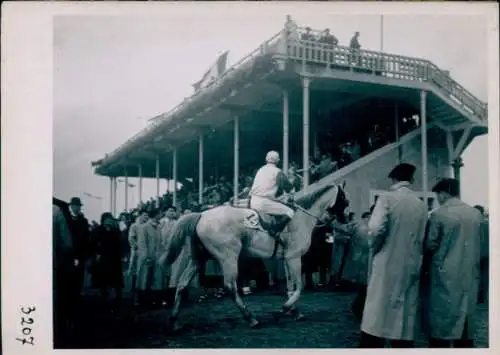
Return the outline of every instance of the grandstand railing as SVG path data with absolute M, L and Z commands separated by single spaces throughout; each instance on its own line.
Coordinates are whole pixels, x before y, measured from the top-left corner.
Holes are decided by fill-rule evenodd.
M 298 27 L 296 37 L 288 36 L 285 56 L 289 59 L 305 63 L 318 63 L 334 69 L 340 69 L 393 78 L 426 82 L 431 83 L 462 108 L 485 122 L 487 121 L 487 104 L 477 98 L 449 76 L 448 72 L 440 69 L 434 64 L 428 60 L 362 49 L 357 50 L 344 46 L 335 46 L 314 41 L 306 41 L 298 38 L 305 30 Z

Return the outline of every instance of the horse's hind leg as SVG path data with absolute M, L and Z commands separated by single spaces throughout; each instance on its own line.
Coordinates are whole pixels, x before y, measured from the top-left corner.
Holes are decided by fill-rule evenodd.
M 237 286 L 237 281 L 236 283 L 238 272 L 237 263 L 237 259 L 233 260 L 225 259 L 221 264 L 224 277 L 224 282 L 225 286 L 229 293 L 232 299 L 235 303 L 242 314 L 244 319 L 247 321 L 252 328 L 258 327 L 260 323 L 258 321 L 253 315 L 248 308 L 238 293 Z
M 190 259 L 187 266 L 182 273 L 180 277 L 176 288 L 174 305 L 172 311 L 170 320 L 174 331 L 181 329 L 178 319 L 179 310 L 182 300 L 182 296 L 184 292 L 198 271 L 198 267 L 195 261 Z

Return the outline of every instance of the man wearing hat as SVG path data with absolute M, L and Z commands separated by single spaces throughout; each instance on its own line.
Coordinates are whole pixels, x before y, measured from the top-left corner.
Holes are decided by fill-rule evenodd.
M 417 324 L 419 300 L 419 282 L 421 263 L 422 249 L 427 220 L 427 207 L 410 188 L 416 168 L 412 165 L 404 163 L 396 166 L 390 173 L 388 177 L 392 180 L 393 184 L 388 192 L 379 196 L 367 225 L 362 223 L 356 227 L 358 235 L 367 237 L 371 255 L 371 270 L 367 288 L 367 292 L 361 327 L 360 348 L 384 348 L 387 342 L 392 347 L 412 347 L 417 331 Z
M 82 212 L 82 204 L 81 199 L 77 197 L 73 197 L 70 201 L 69 206 L 70 218 L 68 222 L 68 226 L 72 237 L 73 247 L 74 245 L 75 259 L 71 287 L 75 303 L 79 301 L 79 297 L 82 291 L 84 281 L 85 267 L 85 263 L 89 255 L 89 224 Z
M 479 286 L 480 266 L 480 238 L 482 217 L 479 211 L 463 202 L 459 198 L 459 184 L 457 180 L 446 178 L 438 182 L 431 191 L 436 192 L 440 207 L 432 213 L 429 221 L 428 232 L 425 244 L 425 251 L 430 261 L 429 270 L 430 286 L 429 284 L 428 317 L 430 334 L 429 347 L 473 347 L 473 335 L 474 329 L 472 320 L 476 305 Z

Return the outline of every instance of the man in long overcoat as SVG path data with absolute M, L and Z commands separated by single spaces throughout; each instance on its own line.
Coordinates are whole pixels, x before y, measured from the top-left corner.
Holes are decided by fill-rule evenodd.
M 71 281 L 71 275 L 68 271 L 73 267 L 74 255 L 73 245 L 69 229 L 67 225 L 67 221 L 60 207 L 53 203 L 53 302 L 54 324 L 54 345 L 57 349 L 62 345 L 62 341 L 64 341 L 68 334 L 70 319 L 71 312 L 69 312 L 70 302 L 70 294 L 68 294 L 68 287 L 64 285 Z
M 160 222 L 160 245 L 157 251 L 157 267 L 155 275 L 155 283 L 159 288 L 160 292 L 159 296 L 161 299 L 161 303 L 165 306 L 170 300 L 170 295 L 174 292 L 169 292 L 169 278 L 171 275 L 172 268 L 175 268 L 174 264 L 169 266 L 164 264 L 159 263 L 161 256 L 167 251 L 173 227 L 175 225 L 177 214 L 177 209 L 173 206 L 168 206 L 165 212 L 165 217 Z
M 85 280 L 85 276 L 86 264 L 89 258 L 90 234 L 89 224 L 82 211 L 82 204 L 81 199 L 77 197 L 73 197 L 70 201 L 69 206 L 70 217 L 68 221 L 68 225 L 72 239 L 75 256 L 75 260 L 73 268 L 71 269 L 72 275 L 70 285 L 68 285 L 71 289 L 74 304 L 76 310 L 79 309 L 79 303 Z
M 388 176 L 394 183 L 388 192 L 379 197 L 367 226 L 362 224 L 358 224 L 358 233 L 368 238 L 372 254 L 371 272 L 368 283 L 367 292 L 361 327 L 360 348 L 382 348 L 388 343 L 393 347 L 412 347 L 417 332 L 419 301 L 419 283 L 423 244 L 427 220 L 427 208 L 425 203 L 418 198 L 410 188 L 415 170 L 413 165 L 403 163 L 395 167 Z
M 479 211 L 463 202 L 459 198 L 459 182 L 454 179 L 444 179 L 437 183 L 433 190 L 437 195 L 440 207 L 432 213 L 429 221 L 428 232 L 425 244 L 425 249 L 430 255 L 430 263 L 429 272 L 430 280 L 428 308 L 429 312 L 430 347 L 473 347 L 473 315 L 476 307 L 480 273 L 480 238 L 482 217 Z
M 145 223 L 148 217 L 146 210 L 141 210 L 138 216 L 135 221 L 131 226 L 129 230 L 128 239 L 130 250 L 129 266 L 127 271 L 127 275 L 130 280 L 131 286 L 131 291 L 134 295 L 136 291 L 137 267 L 137 248 L 138 250 L 137 242 L 138 234 L 140 226 Z
M 156 266 L 156 253 L 160 243 L 159 221 L 161 217 L 161 210 L 154 208 L 148 212 L 149 220 L 138 227 L 137 248 L 137 294 L 136 303 L 149 303 L 154 302 L 151 291 L 153 287 L 154 277 Z

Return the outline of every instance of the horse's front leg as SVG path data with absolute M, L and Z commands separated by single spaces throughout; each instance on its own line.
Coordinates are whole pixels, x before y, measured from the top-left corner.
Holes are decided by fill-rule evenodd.
M 224 284 L 229 293 L 230 297 L 235 303 L 242 314 L 244 319 L 248 322 L 251 327 L 254 328 L 258 327 L 260 323 L 254 316 L 243 301 L 238 292 L 236 279 L 237 281 L 238 270 L 237 259 L 236 257 L 233 261 L 232 258 L 224 260 L 221 264 L 224 277 Z
M 287 275 L 287 294 L 288 298 L 284 305 L 283 304 L 282 310 L 285 314 L 289 312 L 294 316 L 296 320 L 300 320 L 304 318 L 304 314 L 301 314 L 297 306 L 297 303 L 300 297 L 303 288 L 302 277 L 301 262 L 301 258 L 287 259 L 285 261 L 285 268 Z

